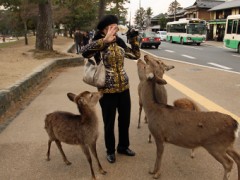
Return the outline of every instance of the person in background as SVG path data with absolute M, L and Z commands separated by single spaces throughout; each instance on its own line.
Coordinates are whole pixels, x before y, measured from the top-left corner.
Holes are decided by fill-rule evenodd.
M 75 33 L 74 34 L 74 40 L 76 49 L 76 53 L 79 54 L 80 52 L 83 41 L 83 36 L 79 29 L 76 29 Z
M 83 46 L 87 45 L 89 42 L 89 32 L 84 32 L 83 35 Z
M 94 33 L 92 29 L 90 32 L 89 30 L 89 42 L 92 42 L 93 36 L 94 38 Z
M 116 150 L 114 129 L 116 112 L 118 112 L 118 138 L 117 153 L 129 156 L 135 156 L 135 152 L 128 147 L 130 146 L 129 135 L 130 117 L 131 111 L 131 103 L 129 87 L 129 81 L 128 77 L 124 68 L 124 58 L 132 59 L 136 59 L 140 58 L 139 44 L 137 40 L 137 34 L 134 30 L 129 37 L 129 42 L 131 45 L 130 49 L 121 38 L 117 36 L 118 28 L 118 18 L 114 15 L 105 15 L 99 22 L 97 26 L 98 31 L 95 35 L 93 41 L 89 44 L 83 47 L 83 51 L 82 53 L 83 57 L 88 58 L 94 57 L 97 63 L 103 60 L 106 70 L 107 68 L 105 86 L 102 88 L 97 89 L 102 92 L 103 96 L 100 100 L 100 105 L 102 110 L 102 114 L 104 125 L 104 136 L 107 156 L 107 160 L 111 163 L 114 163 L 116 160 L 115 152 Z

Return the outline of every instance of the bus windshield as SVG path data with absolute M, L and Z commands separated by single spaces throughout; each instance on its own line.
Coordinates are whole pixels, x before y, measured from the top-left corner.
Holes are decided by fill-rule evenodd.
M 187 29 L 187 34 L 202 34 L 200 35 L 206 34 L 206 25 L 201 23 L 202 24 L 188 24 Z

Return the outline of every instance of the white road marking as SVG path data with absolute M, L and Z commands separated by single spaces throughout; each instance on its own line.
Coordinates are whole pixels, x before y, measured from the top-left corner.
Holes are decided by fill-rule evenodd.
M 181 56 L 188 57 L 186 58 L 193 59 L 197 59 L 194 57 L 182 54 Z
M 188 46 L 183 46 L 185 47 L 194 49 L 198 50 L 202 50 L 204 49 L 196 47 Z
M 232 71 L 233 70 L 220 69 L 215 67 L 203 65 L 193 63 L 187 62 L 186 62 L 179 60 L 168 58 L 160 56 L 157 56 L 149 52 L 142 50 L 140 51 L 142 51 L 147 54 L 148 54 L 156 58 L 157 58 L 170 61 L 177 62 L 179 63 L 192 65 L 200 67 L 212 69 L 220 71 L 228 72 L 230 73 L 239 74 L 240 76 L 240 72 Z M 137 60 L 136 61 L 137 63 Z
M 171 53 L 174 53 L 174 51 L 170 50 L 164 50 Z
M 240 55 L 231 55 L 235 57 L 240 57 Z
M 215 63 L 209 62 L 211 63 L 207 63 L 209 64 L 223 69 L 229 70 L 233 69 L 222 65 L 220 65 Z

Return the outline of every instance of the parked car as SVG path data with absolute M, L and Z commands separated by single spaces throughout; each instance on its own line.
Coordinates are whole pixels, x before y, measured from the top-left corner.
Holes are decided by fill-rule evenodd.
M 166 41 L 167 33 L 166 31 L 157 31 L 157 36 L 160 37 L 161 41 Z
M 147 31 L 143 32 L 143 33 L 139 35 L 139 38 L 140 48 L 150 47 L 155 46 L 156 50 L 158 48 L 161 43 L 161 40 L 158 36 L 157 38 L 157 34 L 154 32 L 148 31 Z

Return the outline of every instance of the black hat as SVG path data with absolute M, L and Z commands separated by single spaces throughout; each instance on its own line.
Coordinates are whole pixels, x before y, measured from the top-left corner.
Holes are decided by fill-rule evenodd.
M 113 15 L 107 15 L 103 17 L 99 22 L 97 26 L 97 29 L 102 30 L 106 27 L 111 24 L 118 24 L 118 20 L 117 16 Z

